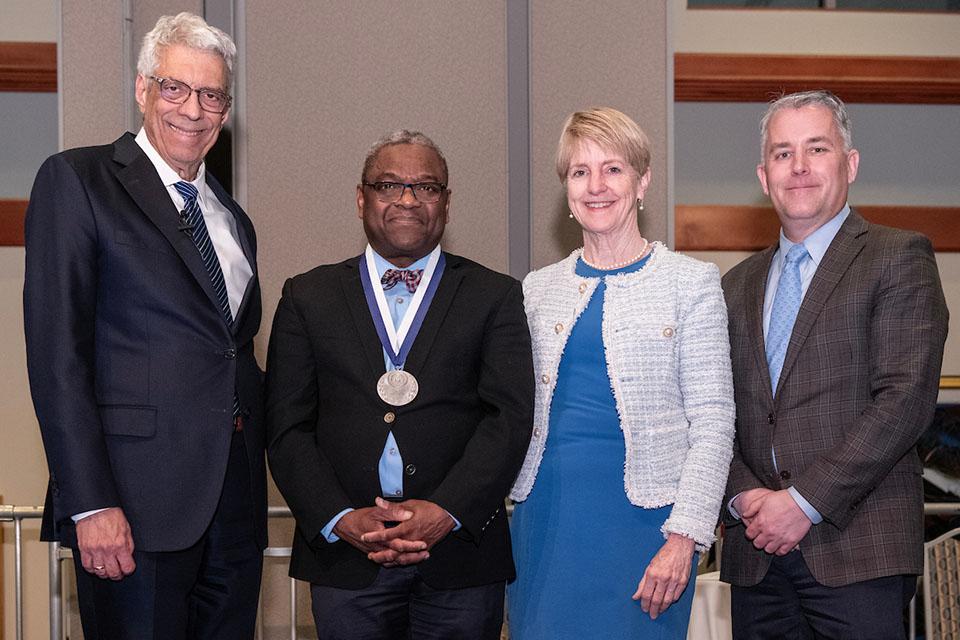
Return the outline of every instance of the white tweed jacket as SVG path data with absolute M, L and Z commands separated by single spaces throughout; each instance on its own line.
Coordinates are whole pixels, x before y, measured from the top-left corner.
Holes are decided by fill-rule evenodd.
M 645 268 L 635 272 L 604 277 L 607 285 L 603 309 L 602 336 L 610 380 L 625 441 L 625 490 L 630 503 L 646 508 L 674 505 L 661 532 L 682 534 L 695 540 L 700 552 L 712 545 L 732 453 L 735 414 L 726 309 L 717 267 L 674 252 L 656 242 Z M 600 280 L 578 276 L 574 270 L 582 248 L 561 261 L 529 274 L 523 281 L 525 307 L 531 332 L 536 382 L 534 431 L 526 458 L 509 497 L 515 501 L 524 501 L 532 489 L 547 441 L 550 409 L 560 361 L 567 339 Z

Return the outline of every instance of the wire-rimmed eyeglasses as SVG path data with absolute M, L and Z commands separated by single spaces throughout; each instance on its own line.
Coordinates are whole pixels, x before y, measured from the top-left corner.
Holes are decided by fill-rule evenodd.
M 204 88 L 194 89 L 184 82 L 175 79 L 152 76 L 148 77 L 159 84 L 161 98 L 171 103 L 182 104 L 187 101 L 192 93 L 197 93 L 200 106 L 203 110 L 208 112 L 222 114 L 230 107 L 232 99 L 229 95 L 219 90 L 211 88 Z

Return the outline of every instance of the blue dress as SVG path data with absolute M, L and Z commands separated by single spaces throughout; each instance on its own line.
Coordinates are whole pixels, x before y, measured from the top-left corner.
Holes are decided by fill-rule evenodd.
M 605 284 L 602 280 L 569 336 L 560 365 L 551 406 L 548 439 L 533 489 L 525 501 L 516 505 L 511 526 L 517 578 L 508 588 L 508 621 L 511 640 L 616 639 L 685 640 L 695 583 L 696 553 L 691 568 L 691 578 L 681 598 L 653 621 L 631 597 L 649 563 L 665 541 L 660 528 L 670 514 L 671 506 L 648 510 L 629 503 L 624 487 L 625 444 L 608 375 L 601 330 Z M 596 277 L 639 270 L 647 259 L 615 271 L 598 271 L 580 261 L 575 265 L 578 276 Z

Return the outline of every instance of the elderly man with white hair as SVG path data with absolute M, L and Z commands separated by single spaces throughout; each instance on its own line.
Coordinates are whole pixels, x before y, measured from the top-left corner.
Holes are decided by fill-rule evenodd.
M 266 502 L 261 374 L 252 351 L 261 313 L 254 230 L 249 218 L 205 168 L 204 159 L 228 118 L 235 45 L 227 35 L 193 14 L 162 17 L 144 39 L 139 57 L 135 96 L 144 118 L 139 134 L 126 133 L 110 145 L 64 151 L 48 159 L 38 172 L 26 218 L 25 330 L 30 384 L 50 470 L 42 535 L 74 549 L 81 616 L 85 639 L 253 638 L 266 528 Z

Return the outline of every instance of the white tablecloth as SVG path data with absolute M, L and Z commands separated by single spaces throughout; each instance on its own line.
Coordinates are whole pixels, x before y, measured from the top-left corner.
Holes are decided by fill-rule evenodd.
M 687 638 L 689 640 L 732 640 L 732 630 L 730 614 L 730 588 L 727 583 L 719 582 L 719 572 L 713 572 L 699 575 L 696 580 L 696 586 Z

